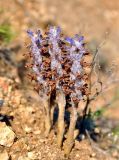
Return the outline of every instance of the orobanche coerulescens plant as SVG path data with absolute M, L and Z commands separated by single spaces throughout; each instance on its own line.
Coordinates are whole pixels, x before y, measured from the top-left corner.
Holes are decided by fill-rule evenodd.
M 45 135 L 48 136 L 53 125 L 54 113 L 56 107 L 58 108 L 57 129 L 57 142 L 59 147 L 63 146 L 65 154 L 68 155 L 73 147 L 74 141 L 76 137 L 74 133 L 78 116 L 78 106 L 79 102 L 83 99 L 87 99 L 90 93 L 89 88 L 89 80 L 91 69 L 91 61 L 88 61 L 88 59 L 91 55 L 85 48 L 84 40 L 83 36 L 76 35 L 72 38 L 64 36 L 62 32 L 60 27 L 51 26 L 47 30 L 43 35 L 40 30 L 33 32 L 29 29 L 27 32 L 31 40 L 29 57 L 30 57 L 27 67 L 31 69 L 30 74 L 31 79 L 35 80 L 37 85 L 36 89 L 42 101 L 44 109 L 44 117 L 45 131 Z M 70 115 L 70 119 L 68 124 L 66 124 L 65 117 L 66 111 L 69 111 Z M 64 141 L 64 137 L 67 139 Z

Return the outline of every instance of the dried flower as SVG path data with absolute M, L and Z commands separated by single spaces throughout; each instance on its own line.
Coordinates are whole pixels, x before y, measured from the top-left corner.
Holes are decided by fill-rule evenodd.
M 84 92 L 84 86 L 86 82 L 85 81 L 83 77 L 84 73 L 83 69 L 82 60 L 85 55 L 86 51 L 84 45 L 84 37 L 82 36 L 76 35 L 72 38 L 63 36 L 60 27 L 57 27 L 51 26 L 46 34 L 43 35 L 39 30 L 36 32 L 29 31 L 27 32 L 31 39 L 31 45 L 32 61 L 33 64 L 32 69 L 36 76 L 38 83 L 41 87 L 43 89 L 47 91 L 45 92 L 51 93 L 53 90 L 60 89 L 66 94 L 64 95 L 68 95 L 75 100 L 79 101 L 83 96 Z

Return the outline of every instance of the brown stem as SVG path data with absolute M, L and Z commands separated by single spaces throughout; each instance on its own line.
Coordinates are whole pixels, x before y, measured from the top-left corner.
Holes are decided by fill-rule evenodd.
M 63 142 L 64 133 L 65 127 L 64 120 L 65 108 L 66 102 L 64 93 L 60 90 L 61 91 L 57 91 L 57 101 L 59 110 L 58 119 L 58 125 L 57 140 L 58 146 L 61 147 Z
M 72 106 L 72 110 L 71 115 L 69 128 L 66 141 L 64 148 L 64 152 L 67 157 L 71 151 L 72 148 L 74 144 L 74 139 L 75 141 L 74 137 L 74 133 L 77 120 L 77 110 L 75 105 L 73 103 Z
M 49 98 L 44 102 L 45 112 L 46 110 L 45 119 L 45 136 L 48 137 L 51 127 L 51 123 L 50 112 L 50 102 Z
M 44 114 L 45 117 L 44 118 L 45 132 L 45 136 L 48 137 L 51 127 L 51 122 L 50 111 L 51 113 L 50 109 L 51 111 L 50 104 L 50 96 L 46 95 L 45 93 L 39 92 L 39 95 L 43 104 L 45 113 Z

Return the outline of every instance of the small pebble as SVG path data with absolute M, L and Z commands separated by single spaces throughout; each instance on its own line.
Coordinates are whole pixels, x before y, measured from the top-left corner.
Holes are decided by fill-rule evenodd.
M 94 133 L 99 134 L 100 132 L 100 128 L 97 127 L 94 129 Z
M 95 157 L 96 155 L 97 154 L 93 152 L 91 155 L 91 157 Z
M 4 152 L 0 152 L 0 160 L 9 160 L 9 158 L 8 154 L 6 150 L 2 151 Z
M 37 159 L 37 156 L 35 152 L 28 152 L 27 156 L 28 154 L 28 158 L 31 158 L 29 159 L 33 160 Z
M 24 129 L 26 133 L 30 133 L 32 130 L 32 128 L 27 126 L 25 126 Z
M 79 137 L 80 140 L 84 140 L 85 139 L 85 135 L 84 134 L 80 134 Z
M 76 154 L 76 157 L 80 157 L 79 154 Z
M 13 143 L 15 138 L 15 134 L 10 127 L 7 126 L 4 122 L 0 122 L 0 145 L 7 146 L 5 147 L 10 147 Z

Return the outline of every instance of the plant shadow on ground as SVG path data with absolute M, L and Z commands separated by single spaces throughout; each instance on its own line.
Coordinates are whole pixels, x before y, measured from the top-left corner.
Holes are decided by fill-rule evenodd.
M 82 139 L 82 135 L 86 136 L 87 135 L 87 131 L 88 132 L 91 138 L 95 141 L 97 141 L 99 137 L 99 135 L 98 134 L 94 132 L 95 128 L 97 127 L 95 119 L 93 117 L 91 112 L 90 111 L 87 115 L 86 114 L 84 119 L 84 116 L 82 116 L 78 115 L 78 117 L 75 129 L 78 130 L 78 135 L 76 136 L 76 140 L 81 141 Z M 71 115 L 70 111 L 66 110 L 65 112 L 64 119 L 66 125 L 65 128 L 65 133 L 67 133 L 69 127 L 70 121 L 70 113 Z M 53 125 L 54 127 L 56 123 L 57 125 L 58 115 L 58 107 L 56 107 L 54 111 L 53 121 Z
M 0 122 L 5 122 L 7 124 L 5 125 L 11 126 L 11 121 L 13 121 L 14 117 L 13 116 L 9 116 L 5 114 L 0 114 Z M 2 100 L 0 100 L 0 107 L 3 107 L 4 101 Z
M 7 124 L 5 125 L 11 126 L 11 122 L 9 121 L 13 121 L 13 116 L 3 115 L 5 114 L 0 114 L 0 122 L 5 122 Z

